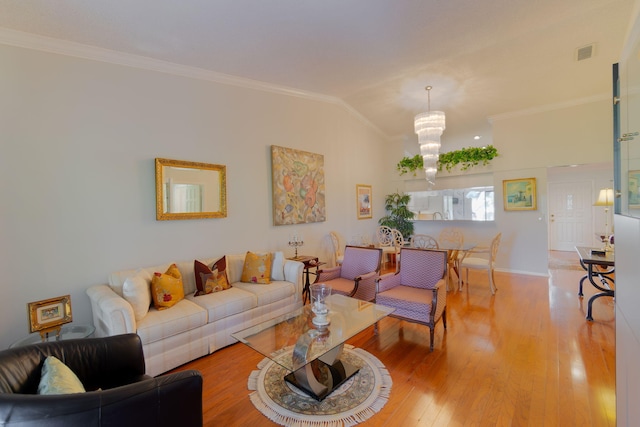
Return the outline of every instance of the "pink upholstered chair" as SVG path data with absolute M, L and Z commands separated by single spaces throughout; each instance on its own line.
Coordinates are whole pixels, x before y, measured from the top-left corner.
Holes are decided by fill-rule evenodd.
M 345 246 L 344 255 L 342 265 L 330 268 L 319 270 L 316 283 L 325 283 L 332 287 L 332 292 L 367 301 L 374 301 L 376 292 L 376 280 L 379 276 L 382 250 L 378 248 L 374 248 L 351 246 Z
M 435 326 L 441 317 L 446 330 L 446 297 L 447 251 L 443 250 L 412 248 L 402 248 L 400 268 L 396 273 L 385 274 L 378 279 L 377 286 L 376 303 L 387 306 L 397 308 L 390 316 L 428 326 L 430 330 L 430 348 L 433 352 L 434 330 Z

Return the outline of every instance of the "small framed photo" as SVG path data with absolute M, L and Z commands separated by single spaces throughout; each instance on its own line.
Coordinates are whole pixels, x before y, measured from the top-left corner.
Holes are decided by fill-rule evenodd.
M 71 302 L 70 295 L 66 295 L 49 299 L 28 303 L 27 307 L 29 318 L 29 322 L 30 332 L 34 332 L 43 330 L 56 328 L 64 324 L 72 321 Z
M 503 180 L 503 186 L 504 208 L 505 211 L 512 211 L 533 210 L 537 210 L 536 187 L 536 178 L 525 178 L 523 179 Z
M 357 214 L 357 219 L 367 219 L 372 218 L 372 185 L 357 184 L 356 187 Z
M 628 204 L 629 208 L 634 209 L 640 209 L 640 170 L 632 170 L 628 172 Z

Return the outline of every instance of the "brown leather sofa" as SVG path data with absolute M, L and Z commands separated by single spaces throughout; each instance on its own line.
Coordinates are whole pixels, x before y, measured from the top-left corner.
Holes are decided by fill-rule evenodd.
M 164 375 L 153 378 L 145 374 L 145 364 L 140 338 L 135 333 L 101 338 L 79 339 L 42 343 L 0 351 L 0 425 L 19 426 L 163 426 L 202 426 L 202 376 L 198 371 L 192 370 Z M 59 395 L 38 395 L 37 390 L 41 375 L 41 368 L 47 355 L 53 355 L 67 365 L 78 377 L 88 392 L 83 393 Z

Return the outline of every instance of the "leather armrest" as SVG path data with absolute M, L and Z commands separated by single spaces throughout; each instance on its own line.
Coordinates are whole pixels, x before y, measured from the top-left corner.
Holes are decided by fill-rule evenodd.
M 166 426 L 202 426 L 202 375 L 197 371 L 189 370 L 154 378 L 112 389 L 69 395 L 52 395 L 0 394 L 0 425 L 27 425 L 50 426 L 81 425 L 130 427 L 143 425 Z

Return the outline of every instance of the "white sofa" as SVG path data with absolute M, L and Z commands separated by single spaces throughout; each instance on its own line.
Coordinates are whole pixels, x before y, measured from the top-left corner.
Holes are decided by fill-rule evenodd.
M 144 317 L 136 320 L 133 307 L 123 296 L 123 286 L 127 278 L 142 274 L 151 278 L 154 272 L 164 273 L 171 264 L 116 272 L 109 275 L 109 285 L 94 285 L 86 291 L 91 301 L 96 336 L 108 336 L 127 333 L 137 333 L 142 339 L 147 375 L 155 376 L 202 356 L 209 354 L 236 341 L 230 334 L 302 306 L 303 263 L 284 259 L 282 252 L 274 252 L 272 258 L 271 284 L 240 283 L 245 255 L 226 255 L 227 275 L 231 288 L 223 291 L 195 297 L 194 260 L 176 263 L 182 276 L 185 298 L 169 309 L 159 311 L 152 306 Z M 198 260 L 210 265 L 220 257 Z

